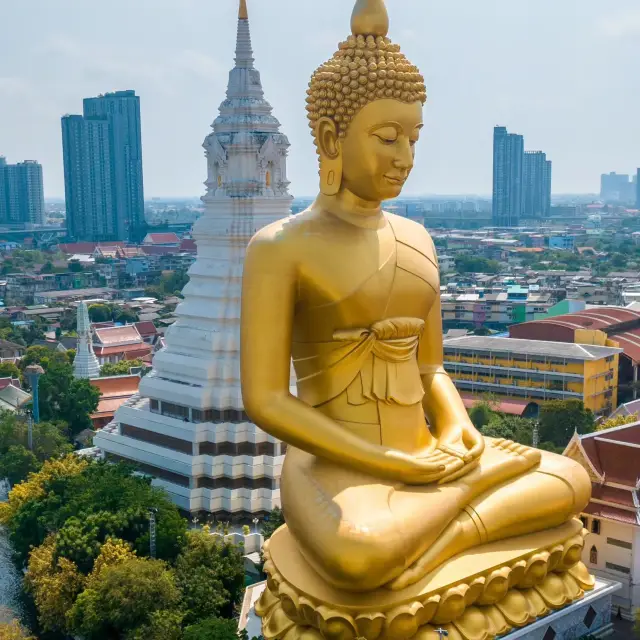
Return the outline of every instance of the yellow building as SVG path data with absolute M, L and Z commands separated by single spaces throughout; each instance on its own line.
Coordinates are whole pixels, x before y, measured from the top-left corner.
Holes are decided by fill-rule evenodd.
M 622 349 L 609 346 L 590 345 L 492 337 L 467 336 L 444 341 L 445 367 L 460 391 L 479 395 L 489 393 L 508 398 L 516 398 L 539 402 L 557 399 L 578 399 L 583 401 L 585 407 L 592 410 L 596 416 L 607 415 L 617 406 L 618 360 Z

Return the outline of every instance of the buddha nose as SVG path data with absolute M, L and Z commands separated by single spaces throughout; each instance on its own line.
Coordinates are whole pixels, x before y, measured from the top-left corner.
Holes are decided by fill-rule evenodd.
M 410 141 L 407 139 L 399 142 L 397 146 L 397 154 L 393 163 L 395 168 L 409 172 L 413 168 L 414 162 L 414 156 Z

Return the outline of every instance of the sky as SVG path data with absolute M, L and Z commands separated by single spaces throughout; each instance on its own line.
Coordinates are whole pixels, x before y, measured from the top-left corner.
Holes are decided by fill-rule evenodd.
M 525 148 L 545 151 L 554 163 L 553 193 L 593 193 L 599 191 L 599 176 L 604 172 L 634 173 L 640 162 L 640 5 L 637 0 L 386 0 L 391 19 L 390 36 L 425 76 L 429 98 L 425 111 L 425 129 L 417 150 L 416 166 L 404 195 L 490 194 L 492 176 L 492 130 L 497 123 L 525 136 Z M 141 96 L 145 197 L 200 196 L 207 168 L 201 145 L 225 95 L 228 73 L 233 64 L 238 0 L 112 0 L 97 3 L 84 0 L 0 0 L 0 152 L 10 163 L 31 158 L 43 163 L 46 197 L 64 196 L 60 116 L 82 111 L 82 98 L 113 90 L 133 89 Z M 266 95 L 291 142 L 289 169 L 292 194 L 312 197 L 317 191 L 316 158 L 306 119 L 305 92 L 312 71 L 333 54 L 337 44 L 348 35 L 352 0 L 248 0 L 254 52 Z

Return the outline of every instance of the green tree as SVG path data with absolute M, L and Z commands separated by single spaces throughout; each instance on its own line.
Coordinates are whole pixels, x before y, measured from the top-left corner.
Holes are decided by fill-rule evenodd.
M 115 363 L 105 363 L 101 368 L 100 376 L 104 377 L 107 376 L 128 375 L 131 368 L 140 367 L 146 368 L 146 366 L 143 361 L 139 359 L 133 360 L 125 360 Z
M 209 618 L 191 626 L 187 626 L 183 636 L 184 640 L 239 640 L 237 624 L 236 620 L 231 620 L 216 618 Z
M 63 456 L 69 453 L 73 448 L 67 438 L 68 429 L 66 423 L 60 422 L 44 422 L 32 424 L 33 452 L 40 463 L 51 458 Z M 13 413 L 0 411 L 0 455 L 4 454 L 13 446 L 21 446 L 25 448 L 28 446 L 28 425 L 24 418 Z
M 11 377 L 17 379 L 21 379 L 21 373 L 18 367 L 14 363 L 10 362 L 2 362 L 0 365 L 0 378 L 4 378 Z
M 39 467 L 38 461 L 34 454 L 21 445 L 14 445 L 8 448 L 6 453 L 0 454 L 0 478 L 7 478 L 12 487 L 26 479 L 29 473 L 37 471 Z
M 139 316 L 133 310 L 116 306 L 113 311 L 113 320 L 118 323 L 125 324 L 130 324 L 135 323 L 139 321 Z
M 481 430 L 490 423 L 495 414 L 493 407 L 487 401 L 480 401 L 473 406 L 469 411 L 469 416 L 472 422 L 477 429 Z
M 456 270 L 460 273 L 478 273 L 495 274 L 500 272 L 501 264 L 497 261 L 474 255 L 465 255 L 467 254 L 458 256 L 455 260 L 456 264 Z
M 182 626 L 183 614 L 179 611 L 171 610 L 155 611 L 149 617 L 147 622 L 131 632 L 127 634 L 126 640 L 183 640 L 183 635 Z M 237 634 L 234 640 L 238 640 Z
M 593 413 L 584 407 L 582 401 L 575 399 L 568 400 L 554 400 L 543 403 L 540 410 L 539 422 L 540 430 L 540 441 L 551 443 L 558 448 L 565 448 L 576 430 L 579 434 L 585 434 L 593 432 L 595 428 Z
M 182 593 L 182 605 L 186 614 L 185 623 L 192 623 L 202 619 L 214 616 L 229 618 L 233 616 L 235 606 L 239 603 L 244 589 L 244 562 L 242 548 L 226 542 L 222 536 L 210 534 L 208 528 L 187 533 L 187 545 L 176 560 L 175 569 L 176 581 Z
M 599 423 L 596 429 L 598 431 L 602 431 L 613 428 L 635 423 L 640 421 L 640 417 L 638 413 L 628 415 L 619 415 L 613 418 L 610 418 Z
M 11 622 L 6 623 L 4 622 L 0 623 L 0 640 L 35 640 L 29 633 L 16 619 Z
M 481 430 L 484 436 L 496 438 L 502 438 L 526 445 L 531 446 L 533 442 L 533 429 L 534 425 L 533 421 L 516 416 L 508 415 L 494 415 L 488 423 Z
M 135 558 L 105 569 L 98 574 L 78 597 L 68 615 L 69 626 L 74 634 L 80 635 L 90 640 L 112 637 L 122 637 L 133 633 L 140 627 L 151 623 L 153 614 L 164 611 L 177 611 L 180 599 L 180 594 L 173 575 L 164 561 Z
M 262 523 L 261 528 L 261 532 L 265 540 L 270 539 L 273 534 L 280 527 L 285 524 L 285 520 L 283 511 L 279 507 L 275 507 L 269 514 Z
M 88 311 L 91 322 L 108 322 L 112 320 L 112 310 L 110 306 L 106 304 L 93 304 L 88 307 Z
M 68 424 L 71 435 L 75 435 L 81 431 L 92 426 L 90 415 L 96 410 L 100 397 L 100 391 L 85 379 L 78 379 L 73 376 L 73 368 L 66 353 L 55 351 L 51 351 L 43 347 L 30 347 L 26 352 L 20 364 L 23 370 L 30 364 L 40 364 L 46 372 L 39 380 L 39 404 L 41 417 L 45 420 L 65 420 Z
M 132 467 L 96 462 L 78 461 L 72 456 L 72 465 L 66 458 L 58 464 L 47 461 L 41 472 L 12 491 L 8 507 L 9 513 L 1 518 L 8 528 L 15 551 L 22 560 L 26 559 L 30 548 L 40 546 L 50 533 L 64 531 L 57 552 L 78 561 L 84 561 L 83 570 L 89 568 L 106 537 L 111 534 L 131 544 L 140 557 L 149 554 L 148 510 L 157 507 L 157 554 L 160 559 L 175 560 L 185 544 L 186 522 L 162 490 L 151 486 L 150 480 L 137 475 Z M 18 495 L 28 496 L 16 503 Z M 78 462 L 83 463 L 79 471 Z

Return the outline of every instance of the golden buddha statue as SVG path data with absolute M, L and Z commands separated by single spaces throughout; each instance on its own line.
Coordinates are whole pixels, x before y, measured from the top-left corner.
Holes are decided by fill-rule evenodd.
M 320 160 L 321 193 L 309 210 L 261 229 L 248 246 L 244 274 L 241 331 L 242 388 L 246 411 L 259 427 L 289 444 L 281 479 L 281 498 L 287 524 L 274 535 L 266 552 L 269 587 L 259 604 L 266 638 L 437 638 L 433 624 L 445 625 L 452 636 L 476 640 L 494 637 L 577 598 L 594 583 L 579 561 L 583 530 L 576 517 L 590 500 L 591 482 L 583 467 L 566 458 L 506 441 L 484 439 L 473 426 L 457 390 L 444 369 L 439 273 L 435 246 L 421 225 L 381 210 L 381 202 L 399 196 L 412 169 L 426 95 L 424 78 L 387 37 L 388 17 L 383 0 L 358 0 L 352 18 L 352 33 L 332 59 L 314 73 L 308 93 L 309 118 Z M 291 358 L 297 375 L 297 398 L 289 390 Z

